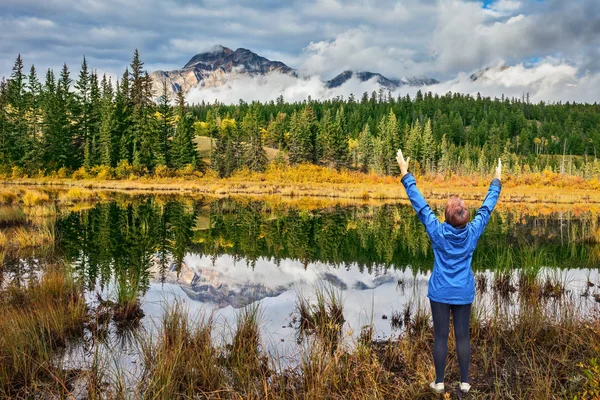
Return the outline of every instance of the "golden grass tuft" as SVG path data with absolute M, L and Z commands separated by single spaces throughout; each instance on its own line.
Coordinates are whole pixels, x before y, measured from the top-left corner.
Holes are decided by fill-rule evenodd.
M 93 200 L 97 198 L 96 194 L 92 191 L 88 189 L 77 187 L 73 187 L 65 193 L 64 192 L 59 195 L 59 200 L 63 202 L 80 202 L 89 201 Z
M 53 226 L 45 226 L 41 225 L 33 228 L 28 228 L 20 226 L 14 229 L 9 237 L 9 242 L 19 248 L 48 247 L 52 246 L 55 241 L 55 234 Z
M 31 190 L 27 190 L 23 195 L 22 200 L 24 206 L 29 207 L 41 205 L 47 203 L 51 201 L 49 196 L 47 193 L 38 191 Z

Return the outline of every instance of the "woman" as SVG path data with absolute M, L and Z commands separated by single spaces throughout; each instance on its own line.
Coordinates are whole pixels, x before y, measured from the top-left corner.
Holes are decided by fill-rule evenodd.
M 444 392 L 444 375 L 448 346 L 450 312 L 452 312 L 461 380 L 460 391 L 467 393 L 470 388 L 468 376 L 470 357 L 470 348 L 469 327 L 471 304 L 474 300 L 475 288 L 474 278 L 471 266 L 472 257 L 478 240 L 485 228 L 498 199 L 501 189 L 501 162 L 499 158 L 495 178 L 491 183 L 486 198 L 471 222 L 469 222 L 469 213 L 464 201 L 457 196 L 453 196 L 448 200 L 445 211 L 445 223 L 440 223 L 417 188 L 415 179 L 408 169 L 410 158 L 404 159 L 402 151 L 398 150 L 397 159 L 402 175 L 402 182 L 419 219 L 424 225 L 432 244 L 434 255 L 434 265 L 432 274 L 429 280 L 428 291 L 432 313 L 434 329 L 434 344 L 433 353 L 436 375 L 435 381 L 430 384 L 431 389 L 438 393 Z

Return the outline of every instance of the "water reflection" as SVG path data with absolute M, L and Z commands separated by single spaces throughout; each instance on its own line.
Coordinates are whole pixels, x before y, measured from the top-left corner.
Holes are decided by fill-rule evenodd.
M 127 304 L 142 299 L 146 314 L 160 314 L 160 310 L 152 311 L 152 303 L 167 295 L 190 300 L 194 306 L 233 310 L 259 300 L 272 306 L 269 312 L 280 313 L 271 326 L 275 331 L 288 324 L 298 290 L 325 283 L 349 293 L 346 305 L 361 312 L 371 307 L 379 317 L 404 308 L 408 303 L 423 302 L 433 257 L 430 243 L 422 226 L 409 205 L 358 206 L 334 206 L 318 209 L 304 209 L 276 202 L 231 199 L 174 201 L 156 197 L 138 197 L 116 202 L 99 203 L 88 209 L 61 214 L 52 222 L 56 240 L 52 248 L 25 256 L 21 253 L 4 253 L 2 279 L 20 284 L 47 263 L 66 260 L 90 293 L 98 292 L 118 304 Z M 487 273 L 479 276 L 478 285 L 486 281 L 484 292 L 502 285 L 504 281 L 491 282 L 495 276 L 513 277 L 512 284 L 552 271 L 567 271 L 579 280 L 595 280 L 600 253 L 599 215 L 591 212 L 573 213 L 568 212 L 539 214 L 516 211 L 503 211 L 494 213 L 473 257 L 473 270 Z M 582 291 L 590 286 L 571 286 Z M 436 213 L 441 216 L 444 209 L 436 209 Z
M 164 281 L 168 271 L 180 272 L 186 255 L 195 254 L 209 257 L 214 261 L 227 254 L 236 263 L 243 263 L 252 270 L 256 270 L 259 257 L 278 264 L 285 260 L 299 261 L 305 267 L 311 263 L 323 263 L 335 268 L 346 268 L 355 264 L 361 272 L 376 273 L 390 269 L 428 272 L 432 265 L 432 253 L 427 236 L 410 207 L 403 205 L 335 207 L 309 211 L 281 205 L 255 201 L 238 201 L 230 200 L 178 202 L 147 198 L 130 204 L 104 203 L 84 211 L 72 213 L 56 221 L 57 241 L 56 250 L 69 260 L 89 288 L 105 287 L 112 277 L 121 286 L 134 287 L 141 291 L 148 287 L 152 267 L 158 274 L 157 279 Z M 530 262 L 542 263 L 544 267 L 571 268 L 594 267 L 598 261 L 599 245 L 598 215 L 586 213 L 575 216 L 567 214 L 540 216 L 519 215 L 511 212 L 495 213 L 474 255 L 474 270 L 493 270 L 526 266 L 515 264 Z

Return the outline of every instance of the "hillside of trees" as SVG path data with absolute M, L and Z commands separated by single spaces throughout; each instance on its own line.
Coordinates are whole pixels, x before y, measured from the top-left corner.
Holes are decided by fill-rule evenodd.
M 269 103 L 209 104 L 187 104 L 181 93 L 171 100 L 169 88 L 152 83 L 136 49 L 131 64 L 115 83 L 105 76 L 99 77 L 84 58 L 78 76 L 74 80 L 66 64 L 58 75 L 49 69 L 42 84 L 33 65 L 27 75 L 21 57 L 17 58 L 11 76 L 0 83 L 0 174 L 14 177 L 83 174 L 108 178 L 162 174 L 169 171 L 186 171 L 190 174 L 210 168 L 221 177 L 226 177 L 243 168 L 263 172 L 269 164 L 265 146 L 279 150 L 273 161 L 279 165 L 309 163 L 340 169 L 352 169 L 386 175 L 399 174 L 395 159 L 396 148 L 403 148 L 414 162 L 412 169 L 426 173 L 488 173 L 496 158 L 501 157 L 508 171 L 515 174 L 532 171 L 550 170 L 589 178 L 600 174 L 597 152 L 600 142 L 600 105 L 569 103 L 559 104 L 530 103 L 524 94 L 523 99 L 493 98 L 449 93 L 443 96 L 420 92 L 413 98 L 407 95 L 396 97 L 382 90 L 361 96 L 321 101 L 307 100 L 301 103 L 286 103 L 282 97 Z M 195 147 L 195 136 L 210 137 L 213 145 L 204 159 Z

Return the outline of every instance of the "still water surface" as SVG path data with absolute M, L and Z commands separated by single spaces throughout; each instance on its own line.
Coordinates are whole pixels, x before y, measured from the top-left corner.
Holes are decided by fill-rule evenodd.
M 215 200 L 181 199 L 177 201 L 154 197 L 139 197 L 125 201 L 100 203 L 88 209 L 61 214 L 54 223 L 56 242 L 52 251 L 40 257 L 5 257 L 4 274 L 13 280 L 25 279 L 47 263 L 65 260 L 88 290 L 88 299 L 92 305 L 99 297 L 115 300 L 133 294 L 139 296 L 145 316 L 140 329 L 152 330 L 167 305 L 178 301 L 184 303 L 193 315 L 214 315 L 221 335 L 235 324 L 236 312 L 246 306 L 259 303 L 264 346 L 285 357 L 296 351 L 295 308 L 299 294 L 310 299 L 315 288 L 325 287 L 342 295 L 345 320 L 344 333 L 352 339 L 363 326 L 373 324 L 376 338 L 387 338 L 395 332 L 390 323 L 391 316 L 408 308 L 427 307 L 427 282 L 433 262 L 433 254 L 425 231 L 409 205 L 304 207 L 262 201 L 225 199 Z M 519 269 L 564 283 L 569 296 L 577 299 L 584 309 L 598 307 L 593 294 L 599 294 L 600 216 L 591 212 L 529 213 L 515 210 L 495 212 L 475 252 L 472 266 L 479 279 L 475 306 L 484 309 L 494 298 L 493 281 L 495 275 L 504 273 L 513 276 L 516 287 Z M 508 300 L 509 305 L 517 303 L 517 290 Z

